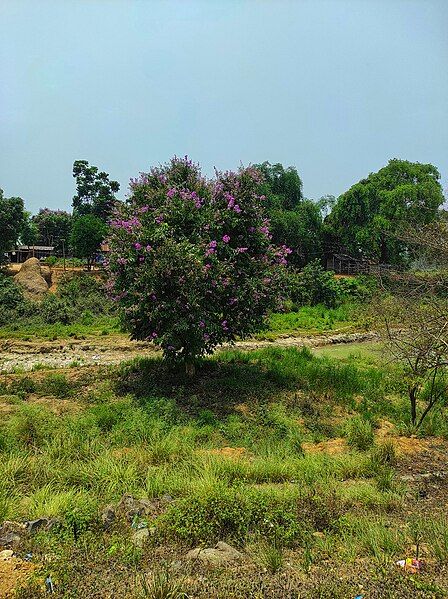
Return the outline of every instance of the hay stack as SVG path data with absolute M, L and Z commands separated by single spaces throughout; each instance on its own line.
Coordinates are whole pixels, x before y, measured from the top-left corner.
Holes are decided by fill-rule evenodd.
M 37 258 L 32 257 L 25 261 L 22 265 L 20 270 L 17 275 L 15 275 L 14 279 L 23 289 L 26 295 L 30 296 L 32 298 L 38 298 L 47 292 L 49 288 L 49 286 L 43 275 L 49 276 L 47 272 L 42 273 L 42 269 L 40 262 Z

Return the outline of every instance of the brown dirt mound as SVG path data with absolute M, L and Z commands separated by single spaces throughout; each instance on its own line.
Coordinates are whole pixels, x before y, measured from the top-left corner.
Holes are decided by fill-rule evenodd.
M 19 272 L 14 276 L 14 280 L 22 287 L 26 295 L 32 298 L 40 297 L 48 291 L 49 286 L 43 275 L 49 277 L 46 267 L 43 274 L 40 262 L 37 258 L 30 258 L 22 264 Z
M 0 599 L 11 599 L 16 596 L 16 590 L 25 584 L 28 578 L 36 568 L 36 565 L 11 556 L 9 559 L 0 559 Z

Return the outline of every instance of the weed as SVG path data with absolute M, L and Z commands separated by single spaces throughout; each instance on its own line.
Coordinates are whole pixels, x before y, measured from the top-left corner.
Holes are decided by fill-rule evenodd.
M 372 445 L 374 440 L 374 435 L 372 426 L 370 422 L 358 415 L 355 416 L 347 422 L 346 429 L 347 443 L 352 447 L 362 451 L 369 449 Z
M 139 579 L 142 599 L 187 599 L 188 595 L 184 590 L 185 584 L 183 580 L 176 579 L 166 568 L 162 570 L 156 570 L 153 574 L 149 575 L 140 574 Z

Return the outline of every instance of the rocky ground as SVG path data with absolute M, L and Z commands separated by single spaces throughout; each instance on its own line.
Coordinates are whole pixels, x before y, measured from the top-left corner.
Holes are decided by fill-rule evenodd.
M 0 372 L 29 371 L 40 367 L 57 368 L 98 364 L 105 365 L 111 365 L 140 356 L 147 356 L 156 354 L 158 350 L 153 344 L 133 341 L 124 335 L 103 336 L 84 339 L 50 340 L 34 340 L 26 341 L 18 339 L 10 339 L 0 340 Z M 377 337 L 373 332 L 362 333 L 340 334 L 304 337 L 287 336 L 279 337 L 272 341 L 262 340 L 251 340 L 238 342 L 232 347 L 246 351 L 275 346 L 280 347 L 319 347 L 336 344 L 356 343 L 375 340 Z

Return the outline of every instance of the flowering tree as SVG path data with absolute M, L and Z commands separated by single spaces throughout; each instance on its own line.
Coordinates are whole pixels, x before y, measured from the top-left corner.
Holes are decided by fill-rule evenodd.
M 123 309 L 124 321 L 133 338 L 153 341 L 163 349 L 165 358 L 175 361 L 185 361 L 187 372 L 193 373 L 195 358 L 211 352 L 218 345 L 255 332 L 263 326 L 267 312 L 279 305 L 284 269 L 289 248 L 275 248 L 272 244 L 267 221 L 263 215 L 263 198 L 256 193 L 260 175 L 256 169 L 246 168 L 237 172 L 216 173 L 214 181 L 205 180 L 197 166 L 187 159 L 173 158 L 169 164 L 155 168 L 131 182 L 131 195 L 126 204 L 121 206 L 111 222 L 109 273 L 111 291 Z

